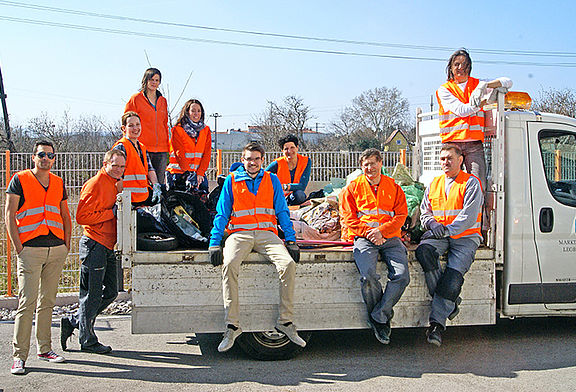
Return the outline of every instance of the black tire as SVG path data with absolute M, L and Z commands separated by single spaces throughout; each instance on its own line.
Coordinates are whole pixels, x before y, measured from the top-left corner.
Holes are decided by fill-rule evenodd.
M 237 342 L 242 350 L 249 356 L 254 359 L 266 361 L 273 360 L 286 360 L 292 358 L 301 352 L 303 348 L 291 342 L 285 335 L 274 330 L 266 332 L 244 332 L 237 338 Z M 311 336 L 311 332 L 305 331 L 298 331 L 301 338 L 308 342 Z
M 164 251 L 173 250 L 178 247 L 178 241 L 175 237 L 168 234 L 162 233 L 139 233 L 137 236 L 137 250 L 156 251 Z

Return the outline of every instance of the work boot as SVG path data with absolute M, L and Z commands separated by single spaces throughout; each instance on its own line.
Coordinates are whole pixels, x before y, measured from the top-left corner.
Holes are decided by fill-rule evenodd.
M 390 324 L 390 320 L 387 321 L 387 323 L 380 323 L 373 319 L 373 317 L 369 314 L 369 323 L 374 332 L 375 336 L 380 343 L 385 344 L 389 344 L 390 340 L 391 329 Z
M 283 324 L 277 323 L 275 327 L 277 331 L 282 333 L 288 337 L 292 342 L 301 347 L 306 347 L 306 341 L 299 336 L 297 332 L 296 327 L 292 322 Z
M 242 332 L 241 327 L 236 327 L 232 325 L 228 325 L 221 342 L 218 347 L 218 352 L 226 352 L 232 348 L 236 339 Z
M 82 352 L 86 352 L 98 354 L 107 354 L 111 352 L 112 348 L 109 346 L 104 345 L 100 343 L 96 343 L 96 344 L 89 346 L 81 346 L 81 350 Z
M 441 346 L 442 342 L 441 332 L 445 329 L 440 324 L 435 322 L 431 322 L 426 332 L 427 340 L 428 343 L 435 345 L 439 347 Z
M 71 323 L 69 319 L 67 317 L 63 317 L 62 319 L 61 317 L 61 330 L 60 339 L 62 350 L 66 351 L 67 349 L 67 341 L 73 334 L 74 328 Z
M 459 306 L 462 301 L 462 297 L 458 297 L 455 302 L 455 306 L 453 311 L 449 314 L 448 318 L 449 320 L 453 320 L 459 313 L 460 311 Z

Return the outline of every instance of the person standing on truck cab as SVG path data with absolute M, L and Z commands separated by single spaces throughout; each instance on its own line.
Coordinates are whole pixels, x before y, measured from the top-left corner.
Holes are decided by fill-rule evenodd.
M 241 264 L 252 251 L 262 254 L 276 266 L 280 281 L 280 293 L 279 316 L 275 328 L 296 344 L 304 348 L 306 341 L 299 336 L 293 321 L 293 306 L 295 271 L 295 264 L 300 258 L 300 250 L 295 241 L 295 233 L 289 215 L 289 211 L 282 190 L 281 184 L 276 175 L 262 170 L 262 160 L 264 156 L 264 149 L 258 142 L 251 142 L 244 147 L 242 154 L 242 164 L 226 178 L 218 201 L 216 214 L 210 240 L 209 252 L 211 262 L 215 267 L 222 264 L 223 292 L 226 328 L 223 339 L 218 348 L 219 353 L 227 351 L 233 346 L 235 340 L 242 332 L 239 321 L 238 277 Z M 277 223 L 285 234 L 285 244 L 278 236 Z M 229 235 L 221 245 L 225 230 Z
M 18 297 L 18 306 L 14 325 L 12 374 L 25 374 L 25 361 L 27 360 L 34 313 L 36 309 L 36 335 L 38 359 L 50 362 L 65 362 L 64 358 L 53 351 L 51 347 L 51 333 L 52 313 L 57 294 L 60 275 L 70 248 L 72 224 L 67 202 L 67 193 L 62 179 L 50 172 L 55 160 L 55 151 L 53 143 L 46 141 L 35 142 L 33 158 L 34 169 L 17 172 L 11 180 L 6 190 L 7 196 L 5 211 L 6 223 L 8 234 L 17 253 Z
M 387 345 L 390 341 L 391 329 L 390 325 L 393 314 L 393 307 L 399 300 L 410 281 L 406 249 L 401 240 L 401 228 L 407 218 L 407 204 L 404 192 L 391 178 L 382 174 L 383 160 L 381 153 L 375 147 L 364 151 L 359 158 L 363 174 L 351 182 L 340 194 L 340 214 L 350 237 L 354 238 L 353 254 L 356 265 L 361 276 L 361 290 L 368 313 L 368 322 L 380 342 Z M 375 270 L 379 254 L 387 266 L 389 279 L 383 292 L 380 277 Z
M 492 89 L 500 87 L 508 88 L 512 87 L 512 81 L 508 78 L 502 77 L 492 80 L 481 80 L 471 77 L 472 61 L 468 52 L 464 48 L 454 52 L 451 56 L 446 67 L 447 81 L 436 92 L 439 108 L 440 135 L 443 143 L 452 143 L 459 147 L 464 157 L 465 170 L 480 179 L 483 189 L 486 189 L 486 164 L 483 145 L 484 139 L 484 112 L 482 108 L 486 103 L 485 95 L 490 93 Z
M 61 318 L 61 345 L 63 350 L 67 350 L 67 341 L 76 327 L 80 329 L 79 338 L 81 351 L 102 354 L 110 352 L 112 348 L 99 343 L 94 331 L 95 318 L 114 301 L 118 293 L 117 268 L 114 247 L 117 238 L 116 215 L 117 208 L 116 201 L 116 194 L 122 191 L 122 178 L 126 165 L 126 156 L 121 150 L 110 150 L 105 154 L 103 166 L 98 173 L 83 185 L 77 209 L 76 218 L 78 224 L 83 225 L 83 234 L 79 242 L 79 252 L 81 263 L 80 278 L 79 309 L 75 316 Z
M 425 191 L 421 206 L 421 224 L 427 231 L 421 236 L 421 242 L 416 250 L 416 257 L 424 271 L 426 283 L 432 299 L 429 321 L 430 325 L 426 333 L 428 342 L 437 346 L 441 346 L 442 340 L 441 334 L 446 328 L 446 320 L 455 318 L 459 312 L 460 294 L 465 275 L 474 260 L 475 253 L 482 239 L 480 230 L 483 199 L 482 187 L 478 178 L 461 170 L 463 158 L 459 145 L 447 144 L 442 147 L 440 154 L 440 162 L 444 174 L 435 178 Z M 447 262 L 443 271 L 438 258 L 447 252 Z
M 169 189 L 174 189 L 182 191 L 189 191 L 195 188 L 208 192 L 209 188 L 206 174 L 211 158 L 211 130 L 205 123 L 205 111 L 200 101 L 196 99 L 190 99 L 184 105 L 179 116 L 177 123 L 170 132 L 169 145 L 170 150 L 169 157 L 169 163 L 166 176 Z
M 142 79 L 140 91 L 132 96 L 126 104 L 124 113 L 132 111 L 139 114 L 142 124 L 142 133 L 140 138 L 140 142 L 145 145 L 148 152 L 149 152 L 151 165 L 154 169 L 160 184 L 165 184 L 165 172 L 168 162 L 169 141 L 168 138 L 168 108 L 167 101 L 162 95 L 158 89 L 162 78 L 161 72 L 156 68 L 148 68 L 145 72 Z
M 126 156 L 126 167 L 123 181 L 124 189 L 132 191 L 131 198 L 133 206 L 147 206 L 156 204 L 161 200 L 162 194 L 162 189 L 151 162 L 146 146 L 139 142 L 139 138 L 141 134 L 141 125 L 139 115 L 135 112 L 125 112 L 122 117 L 122 131 L 124 136 L 114 144 L 112 148 L 124 152 Z M 150 182 L 153 188 L 148 187 Z
M 309 158 L 298 153 L 298 138 L 294 135 L 290 134 L 278 140 L 278 145 L 282 148 L 283 156 L 270 163 L 265 170 L 276 174 L 281 182 L 288 205 L 300 205 L 307 199 L 305 191 L 309 181 L 312 163 Z

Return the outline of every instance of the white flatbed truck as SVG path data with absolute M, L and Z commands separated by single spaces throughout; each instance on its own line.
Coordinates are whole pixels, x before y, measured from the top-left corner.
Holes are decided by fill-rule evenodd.
M 472 268 L 465 276 L 460 314 L 447 325 L 468 325 L 495 324 L 497 317 L 576 315 L 576 119 L 557 115 L 504 109 L 504 95 L 500 94 L 497 107 L 486 112 L 486 132 L 489 136 L 491 179 L 487 196 L 491 217 L 489 245 L 478 248 Z M 210 264 L 207 250 L 141 251 L 136 249 L 136 214 L 131 208 L 129 192 L 121 195 L 118 224 L 118 246 L 124 267 L 132 271 L 132 332 L 136 334 L 179 333 L 216 333 L 224 331 L 221 268 Z M 296 269 L 295 323 L 304 338 L 309 339 L 311 331 L 368 328 L 367 314 L 360 290 L 360 278 L 350 249 L 328 248 L 301 251 L 301 260 Z M 273 329 L 277 317 L 278 279 L 275 266 L 253 252 L 242 266 L 239 279 L 241 326 L 244 332 L 236 341 L 250 356 L 260 359 L 285 359 L 294 355 L 301 349 Z M 410 283 L 395 309 L 392 328 L 427 326 L 430 300 L 422 269 L 414 257 L 414 245 L 409 250 Z M 419 113 L 417 117 L 417 139 L 413 169 L 414 175 L 426 183 L 440 173 L 438 159 L 440 143 L 437 113 Z M 385 266 L 381 277 L 386 277 Z

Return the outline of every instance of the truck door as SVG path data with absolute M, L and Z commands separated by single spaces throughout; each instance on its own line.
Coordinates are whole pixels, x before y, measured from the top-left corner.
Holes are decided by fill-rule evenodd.
M 536 122 L 529 122 L 528 127 L 530 138 L 530 162 L 532 209 L 534 237 L 542 283 L 537 289 L 542 301 L 548 309 L 576 309 L 576 127 L 564 124 Z

